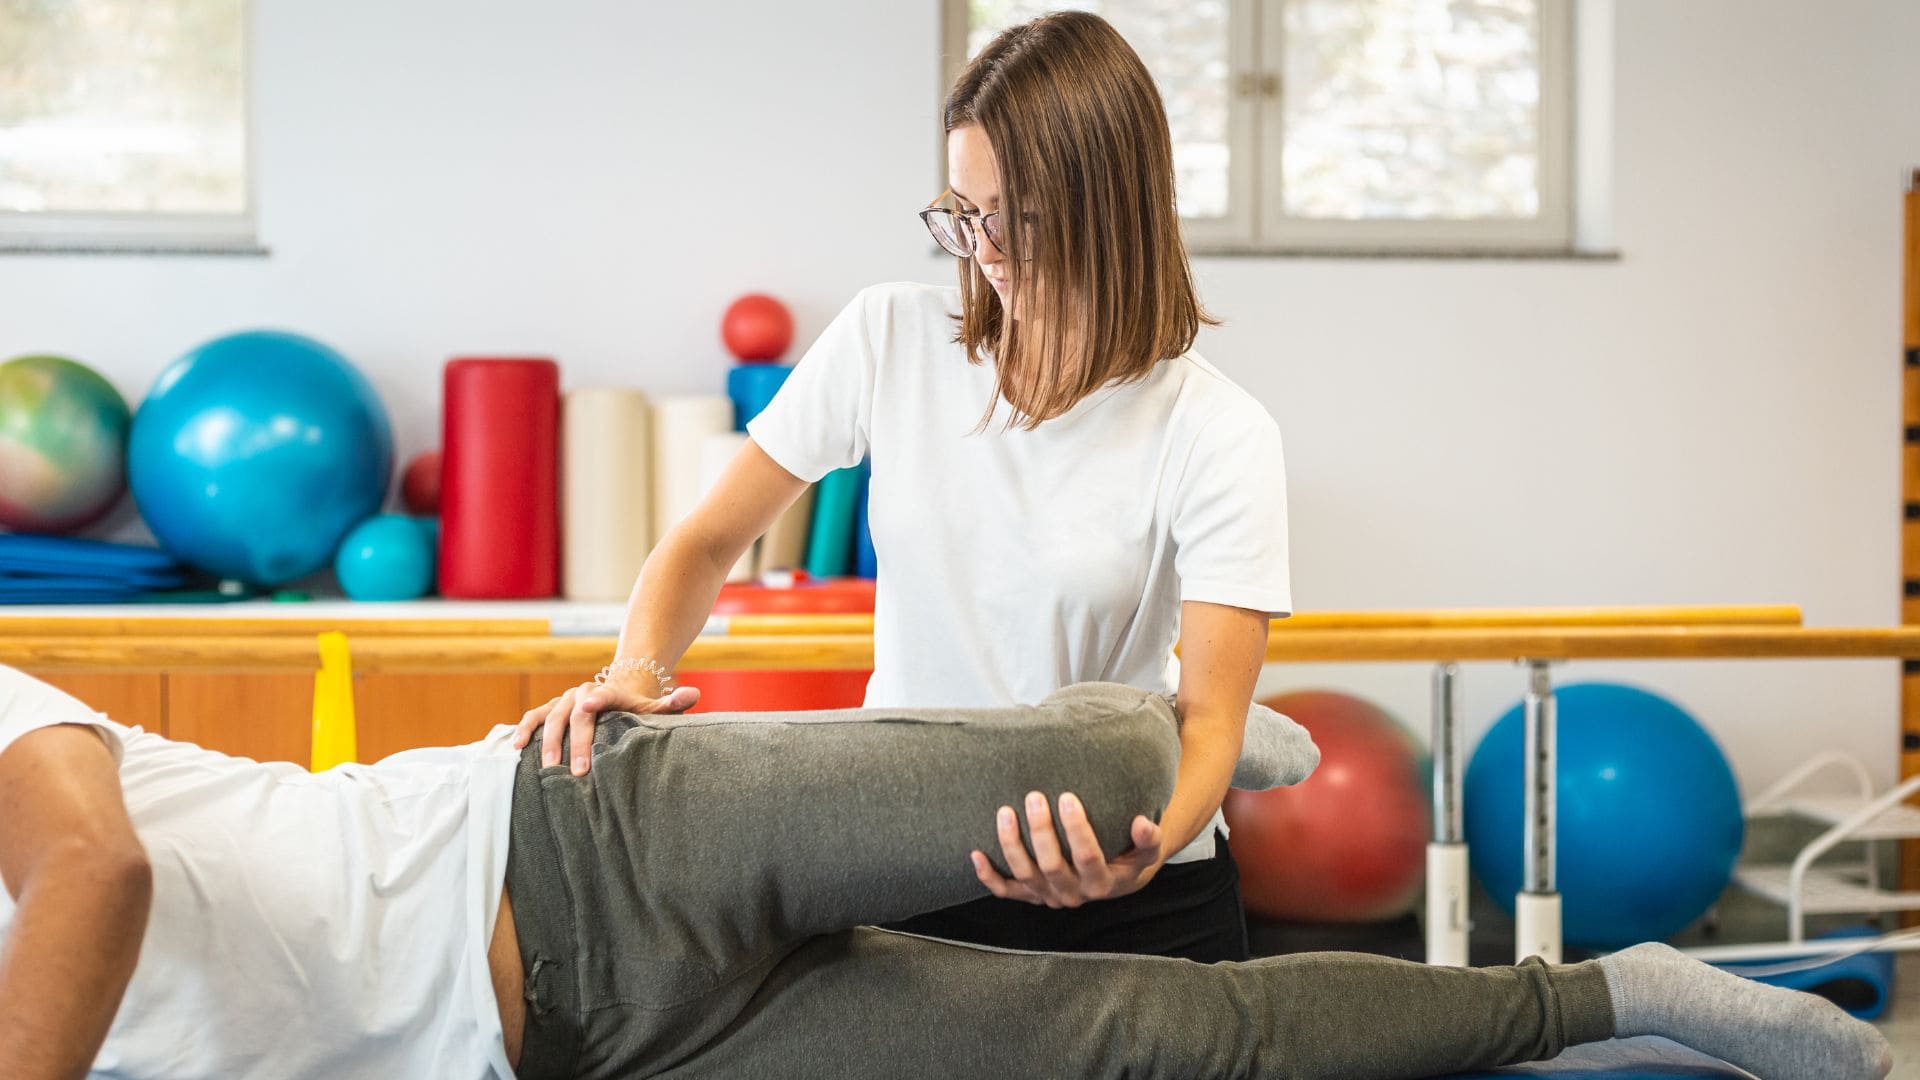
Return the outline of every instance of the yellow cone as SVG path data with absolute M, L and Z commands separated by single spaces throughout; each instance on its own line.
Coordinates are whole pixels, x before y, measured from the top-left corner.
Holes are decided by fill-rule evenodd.
M 318 634 L 320 669 L 316 672 L 312 723 L 311 771 L 318 772 L 357 758 L 356 734 L 350 656 L 346 636 L 338 631 Z

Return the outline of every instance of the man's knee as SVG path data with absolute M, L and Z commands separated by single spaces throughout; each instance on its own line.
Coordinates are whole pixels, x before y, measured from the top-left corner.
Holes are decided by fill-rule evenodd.
M 1119 683 L 1109 682 L 1079 682 L 1054 691 L 1041 700 L 1040 705 L 1065 707 L 1088 719 L 1106 719 L 1123 716 L 1156 720 L 1177 732 L 1178 720 L 1168 696 Z
M 1101 803 L 1128 814 L 1143 813 L 1156 818 L 1171 796 L 1180 756 L 1177 717 L 1170 702 L 1163 695 L 1115 683 L 1080 683 L 1055 691 L 1040 704 L 1069 709 L 1085 726 L 1085 736 L 1091 743 L 1107 783 L 1113 786 Z M 1089 802 L 1089 807 L 1099 814 L 1103 805 Z

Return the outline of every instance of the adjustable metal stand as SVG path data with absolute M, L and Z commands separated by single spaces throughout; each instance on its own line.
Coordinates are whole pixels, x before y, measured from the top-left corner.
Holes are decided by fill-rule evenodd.
M 1426 917 L 1426 963 L 1460 967 L 1467 966 L 1469 933 L 1468 908 L 1470 892 L 1468 850 L 1464 840 L 1461 795 L 1461 762 L 1462 736 L 1458 721 L 1461 699 L 1457 665 L 1446 662 L 1435 667 L 1433 678 L 1432 751 L 1432 835 L 1427 851 Z
M 1525 747 L 1523 813 L 1524 874 L 1522 889 L 1516 898 L 1516 962 L 1537 955 L 1549 963 L 1560 963 L 1562 954 L 1561 898 L 1556 886 L 1556 797 L 1557 727 L 1549 663 L 1527 660 L 1529 675 L 1524 709 Z

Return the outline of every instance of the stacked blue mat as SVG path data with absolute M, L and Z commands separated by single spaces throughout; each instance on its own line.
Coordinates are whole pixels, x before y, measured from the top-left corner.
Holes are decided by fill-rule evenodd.
M 1663 1039 L 1645 1037 L 1576 1046 L 1549 1062 L 1508 1067 L 1484 1073 L 1464 1074 L 1448 1080 L 1513 1080 L 1526 1077 L 1602 1080 L 1735 1080 L 1749 1075 L 1716 1059 Z
M 108 603 L 138 601 L 158 592 L 180 588 L 187 583 L 187 570 L 160 549 L 92 540 L 24 535 L 0 535 L 0 604 Z
M 1872 1021 L 1884 1015 L 1890 1003 L 1896 968 L 1892 952 L 1847 952 L 1848 941 L 1879 937 L 1879 930 L 1869 926 L 1848 928 L 1817 936 L 1816 940 L 1834 942 L 1837 955 L 1833 958 L 1816 957 L 1778 962 L 1725 963 L 1718 965 L 1728 971 L 1769 984 L 1812 993 L 1832 1001 L 1857 1019 Z

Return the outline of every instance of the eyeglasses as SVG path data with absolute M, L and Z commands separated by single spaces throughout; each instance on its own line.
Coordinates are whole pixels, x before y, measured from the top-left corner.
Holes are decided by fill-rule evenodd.
M 952 194 L 950 187 L 918 214 L 941 249 L 959 258 L 971 258 L 978 249 L 978 239 L 981 234 L 1001 252 L 1006 252 L 1001 212 L 997 211 L 985 214 L 967 213 L 939 206 L 940 202 Z M 1021 259 L 1031 258 L 1031 250 L 1022 249 Z M 1031 229 L 1022 235 L 1022 240 L 1031 240 Z

